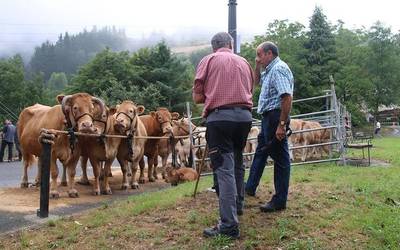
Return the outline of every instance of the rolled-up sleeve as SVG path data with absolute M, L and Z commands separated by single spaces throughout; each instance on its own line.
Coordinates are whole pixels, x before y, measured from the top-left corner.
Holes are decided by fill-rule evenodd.
M 284 68 L 280 68 L 275 71 L 274 77 L 275 79 L 275 87 L 278 93 L 278 96 L 281 96 L 285 94 L 293 95 L 293 89 L 294 81 L 293 76 L 291 72 Z

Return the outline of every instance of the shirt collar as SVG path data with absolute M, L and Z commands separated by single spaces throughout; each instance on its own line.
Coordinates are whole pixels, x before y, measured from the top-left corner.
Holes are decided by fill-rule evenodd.
M 233 53 L 231 49 L 224 47 L 220 48 L 215 52 L 228 52 Z
M 266 73 L 267 73 L 271 70 L 273 66 L 279 62 L 280 60 L 279 56 L 278 56 L 272 61 L 271 62 L 267 67 L 266 65 L 265 72 Z

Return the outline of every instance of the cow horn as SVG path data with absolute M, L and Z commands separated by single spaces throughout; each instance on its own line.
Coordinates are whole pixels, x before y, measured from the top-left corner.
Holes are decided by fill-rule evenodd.
M 100 105 L 100 113 L 102 117 L 105 111 L 106 110 L 104 101 L 99 98 L 95 97 L 92 97 L 92 101 Z
M 67 117 L 68 114 L 66 112 L 65 106 L 69 98 L 70 100 L 71 96 L 72 95 L 66 95 L 68 96 L 64 96 L 62 100 L 61 107 L 62 105 L 62 110 L 65 116 Z

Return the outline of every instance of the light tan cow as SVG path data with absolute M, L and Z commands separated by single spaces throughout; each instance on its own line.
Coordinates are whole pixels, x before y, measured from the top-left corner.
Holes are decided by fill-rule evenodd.
M 158 108 L 157 111 L 153 111 L 149 114 L 140 116 L 140 118 L 144 125 L 146 129 L 148 136 L 165 136 L 169 135 L 172 131 L 172 120 L 176 120 L 179 118 L 179 114 L 175 112 L 171 113 L 169 111 L 167 108 Z M 148 168 L 148 178 L 150 182 L 154 182 L 155 180 L 153 169 L 154 163 L 157 159 L 157 146 L 159 139 L 148 139 L 145 145 L 144 154 L 147 158 Z M 139 164 L 140 166 L 140 172 L 139 183 L 145 183 L 144 173 L 144 169 L 145 165 L 144 158 L 142 158 Z M 134 173 L 131 174 L 134 175 Z
M 246 143 L 245 147 L 243 151 L 245 153 L 254 153 L 256 150 L 258 143 L 257 139 L 253 139 L 249 140 L 251 138 L 257 138 L 258 135 L 260 131 L 258 126 L 253 126 L 250 130 L 247 139 L 248 139 Z M 254 155 L 248 155 L 244 157 L 248 162 L 252 162 Z
M 291 147 L 300 146 L 302 143 L 302 133 L 293 133 L 288 139 L 289 147 Z M 303 129 L 304 121 L 300 119 L 291 119 L 290 122 L 290 127 L 292 131 L 292 132 L 299 131 Z M 289 151 L 290 155 L 290 159 L 292 160 L 296 159 L 296 155 L 300 154 L 300 150 L 298 149 L 294 149 L 296 150 L 291 150 Z
M 328 129 L 320 129 L 322 130 L 318 130 L 307 132 L 302 133 L 302 141 L 303 145 L 308 145 L 317 144 L 325 142 L 327 142 L 330 138 Z M 308 158 L 307 157 L 311 155 L 311 156 L 322 157 L 322 151 L 323 151 L 327 154 L 329 153 L 328 146 L 322 146 L 324 147 L 317 146 L 319 147 L 305 148 L 302 149 L 302 153 L 301 160 L 304 161 Z M 309 129 L 315 129 L 322 128 L 321 124 L 319 122 L 315 121 L 304 121 L 302 129 L 304 130 Z M 320 152 L 320 155 L 318 156 L 317 152 Z
M 162 160 L 162 164 L 161 168 L 162 178 L 165 179 L 166 175 L 166 167 L 168 158 L 171 154 L 172 153 L 170 141 L 167 139 L 160 139 L 157 145 L 157 152 L 158 156 L 160 156 Z M 172 132 L 174 136 L 188 136 L 190 128 L 189 127 L 189 122 L 190 122 L 188 118 L 180 118 L 182 119 L 172 121 Z M 176 139 L 171 143 L 173 143 L 173 147 L 175 147 L 176 157 L 178 154 L 178 150 L 176 150 L 176 146 L 180 144 L 185 139 L 181 138 L 183 139 Z M 157 179 L 157 172 L 158 160 L 156 160 L 154 166 L 153 172 L 153 176 Z M 192 130 L 197 128 L 196 127 L 193 123 L 191 124 Z
M 123 175 L 122 185 L 121 189 L 127 189 L 130 184 L 131 188 L 138 188 L 139 184 L 136 180 L 136 174 L 139 163 L 143 157 L 145 146 L 147 139 L 136 138 L 139 137 L 147 137 L 147 132 L 145 126 L 139 116 L 144 110 L 144 106 L 136 106 L 132 101 L 125 101 L 120 105 L 118 106 L 115 114 L 116 120 L 115 128 L 126 135 L 132 135 L 132 139 L 123 139 L 118 147 L 117 159 L 120 164 Z M 130 163 L 132 173 L 130 183 L 128 181 L 127 175 L 128 173 L 127 168 Z M 106 178 L 108 172 L 103 176 Z
M 39 164 L 42 151 L 42 147 L 38 139 L 42 128 L 58 130 L 64 130 L 69 127 L 74 128 L 79 132 L 88 133 L 95 133 L 96 129 L 93 125 L 93 117 L 96 116 L 94 105 L 99 105 L 101 114 L 105 111 L 105 105 L 101 100 L 85 93 L 77 93 L 77 94 L 65 96 L 61 95 L 57 96 L 57 100 L 62 104 L 51 107 L 38 104 L 25 108 L 21 113 L 19 117 L 18 128 L 18 132 L 20 144 L 24 162 L 24 170 L 21 187 L 27 187 L 28 183 L 27 168 L 34 162 L 34 156 L 39 157 Z M 67 135 L 57 135 L 52 146 L 50 167 L 51 175 L 50 196 L 55 198 L 59 197 L 57 183 L 58 171 L 56 163 L 58 158 L 67 169 L 68 173 L 68 193 L 70 197 L 77 197 L 78 193 L 74 186 L 75 169 L 80 155 L 80 146 L 76 144 L 74 150 L 71 150 L 69 141 Z M 40 182 L 39 178 L 37 178 L 36 182 Z
M 194 181 L 197 179 L 198 175 L 198 174 L 195 169 L 189 168 L 184 168 L 186 167 L 176 169 L 171 167 L 167 167 L 167 177 L 166 182 L 171 183 L 171 185 L 175 186 L 179 183 L 190 181 Z

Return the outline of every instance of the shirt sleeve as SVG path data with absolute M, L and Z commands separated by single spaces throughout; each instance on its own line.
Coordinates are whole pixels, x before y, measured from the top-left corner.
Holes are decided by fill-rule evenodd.
M 196 72 L 195 78 L 194 80 L 193 93 L 199 94 L 203 94 L 204 90 L 204 83 L 207 77 L 208 66 L 210 59 L 210 57 L 204 57 L 200 62 L 197 67 Z
M 293 78 L 291 72 L 286 69 L 282 68 L 278 68 L 275 72 L 274 76 L 275 80 L 275 86 L 279 96 L 281 96 L 284 94 L 294 95 L 293 94 Z

